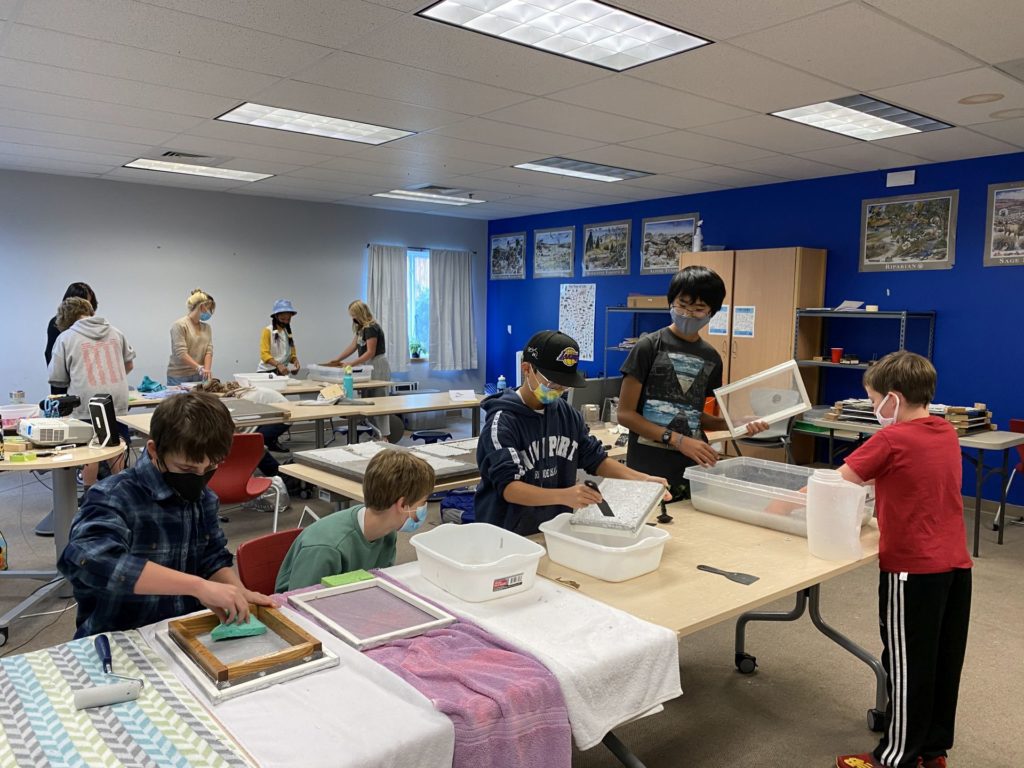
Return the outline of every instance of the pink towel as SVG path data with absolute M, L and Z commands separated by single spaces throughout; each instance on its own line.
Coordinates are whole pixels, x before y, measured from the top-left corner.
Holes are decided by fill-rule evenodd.
M 413 686 L 453 721 L 455 735 L 453 768 L 569 768 L 571 761 L 571 734 L 566 706 L 557 680 L 543 665 L 470 622 L 461 621 L 414 638 L 398 640 L 364 652 Z

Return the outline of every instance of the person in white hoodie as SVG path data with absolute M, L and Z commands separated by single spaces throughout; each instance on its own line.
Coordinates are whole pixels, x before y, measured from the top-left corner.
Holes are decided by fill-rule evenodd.
M 71 415 L 89 421 L 88 400 L 98 394 L 111 394 L 116 414 L 122 415 L 128 412 L 128 391 L 127 374 L 132 370 L 135 352 L 122 333 L 102 317 L 95 316 L 93 306 L 89 301 L 76 297 L 64 299 L 58 309 L 55 323 L 61 332 L 54 344 L 49 369 L 49 383 L 53 386 L 66 387 L 69 394 L 79 396 L 81 403 Z M 83 479 L 86 489 L 95 482 L 98 470 L 98 463 L 83 467 Z M 111 463 L 111 473 L 116 472 L 123 468 L 123 458 Z

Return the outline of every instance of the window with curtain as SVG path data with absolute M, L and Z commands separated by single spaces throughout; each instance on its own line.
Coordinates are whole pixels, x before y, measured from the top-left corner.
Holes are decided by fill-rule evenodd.
M 432 369 L 440 371 L 472 370 L 478 368 L 477 343 L 474 320 L 475 315 L 472 289 L 473 261 L 471 252 L 440 249 L 431 249 L 429 256 L 430 326 L 435 331 L 430 335 L 429 352 Z
M 408 268 L 407 291 L 408 325 L 408 335 L 411 357 L 429 357 L 430 343 L 430 251 L 426 249 L 408 249 L 407 254 Z

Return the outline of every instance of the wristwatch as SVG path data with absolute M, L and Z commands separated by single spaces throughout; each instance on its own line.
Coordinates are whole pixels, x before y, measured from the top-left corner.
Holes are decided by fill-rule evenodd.
M 672 430 L 666 429 L 661 436 L 661 443 L 668 446 L 671 442 L 672 436 Z

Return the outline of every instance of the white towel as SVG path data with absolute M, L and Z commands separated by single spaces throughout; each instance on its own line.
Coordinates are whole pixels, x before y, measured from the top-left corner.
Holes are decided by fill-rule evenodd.
M 536 656 L 557 678 L 564 694 L 575 744 L 583 751 L 597 745 L 608 731 L 681 694 L 677 636 L 671 630 L 644 621 L 540 577 L 529 591 L 481 603 L 466 602 L 440 589 L 421 576 L 418 562 L 411 562 L 385 570 L 387 574 L 407 585 L 410 589 L 475 622 L 501 638 Z
M 323 645 L 339 656 L 341 665 L 224 701 L 214 707 L 182 668 L 180 656 L 172 656 L 155 637 L 156 630 L 166 631 L 166 621 L 144 627 L 140 631 L 151 647 L 166 661 L 179 678 L 263 768 L 284 768 L 301 764 L 305 768 L 451 768 L 454 749 L 454 730 L 450 720 L 409 684 L 288 607 L 281 609 L 289 618 L 321 639 Z

